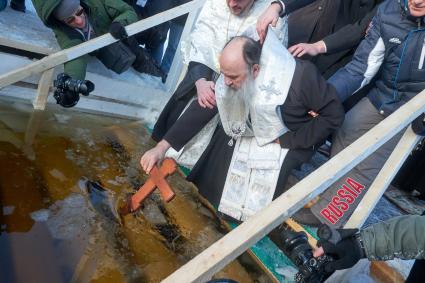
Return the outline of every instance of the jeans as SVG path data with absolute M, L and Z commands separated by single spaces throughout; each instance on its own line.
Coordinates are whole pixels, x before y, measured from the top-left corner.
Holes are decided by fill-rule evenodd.
M 162 59 L 161 66 L 160 66 L 163 72 L 168 73 L 171 67 L 178 45 L 179 44 L 181 35 L 183 31 L 184 25 L 177 24 L 175 23 L 171 23 L 169 32 L 168 43 L 165 53 Z

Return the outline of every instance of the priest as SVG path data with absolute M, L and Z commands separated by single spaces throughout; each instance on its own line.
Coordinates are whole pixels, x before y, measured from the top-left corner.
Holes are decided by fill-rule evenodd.
M 221 74 L 215 86 L 216 101 L 218 110 L 217 122 L 209 143 L 187 178 L 197 186 L 201 194 L 205 197 L 222 212 L 238 220 L 244 220 L 266 206 L 275 198 L 284 192 L 284 187 L 291 170 L 308 161 L 318 146 L 343 123 L 344 112 L 341 104 L 336 96 L 335 89 L 323 79 L 312 63 L 294 59 L 282 45 L 274 32 L 269 31 L 262 50 L 258 41 L 246 36 L 235 37 L 225 46 L 219 59 Z M 161 141 L 155 147 L 144 154 L 141 159 L 142 168 L 147 172 L 162 159 L 170 147 L 179 152 L 184 145 L 180 142 L 187 139 L 200 124 L 214 120 L 217 111 L 205 112 L 198 103 L 192 103 Z
M 204 5 L 198 17 L 198 19 L 187 41 L 182 41 L 181 46 L 181 50 L 184 63 L 188 66 L 188 70 L 184 78 L 162 111 L 153 129 L 152 138 L 158 142 L 162 139 L 168 130 L 175 122 L 192 99 L 196 98 L 199 104 L 206 109 L 211 109 L 215 108 L 214 88 L 215 82 L 219 74 L 219 65 L 218 60 L 219 54 L 227 41 L 233 37 L 242 34 L 247 28 L 255 25 L 259 16 L 269 7 L 271 0 L 207 0 Z M 287 33 L 286 16 L 277 22 L 276 30 L 278 31 L 278 36 L 282 43 L 286 45 Z

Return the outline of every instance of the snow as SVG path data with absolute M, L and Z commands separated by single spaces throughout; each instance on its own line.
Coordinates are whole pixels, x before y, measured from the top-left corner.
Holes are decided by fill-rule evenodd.
M 26 2 L 27 12 L 24 14 L 21 12 L 16 11 L 8 7 L 0 13 L 0 30 L 2 30 L 1 36 L 13 41 L 24 42 L 30 44 L 39 46 L 52 51 L 59 50 L 58 46 L 53 33 L 50 29 L 46 28 L 38 17 L 32 4 L 32 2 L 27 0 Z M 24 15 L 25 20 L 22 20 Z
M 135 107 L 122 112 L 125 117 L 128 112 L 130 117 L 141 118 L 147 123 L 152 125 L 170 96 L 160 78 L 137 72 L 131 68 L 125 72 L 119 75 L 108 69 L 98 60 L 94 57 L 90 57 L 89 63 L 87 69 L 87 78 L 93 81 L 96 86 L 95 91 L 87 98 L 99 100 L 94 96 L 104 97 L 112 100 L 117 103 L 139 106 L 140 110 L 136 114 Z M 26 1 L 27 7 L 27 11 L 25 14 L 25 20 L 22 20 L 23 13 L 12 10 L 10 7 L 0 13 L 0 29 L 3 33 L 0 37 L 0 42 L 2 37 L 12 41 L 19 46 L 21 44 L 25 44 L 25 49 L 30 51 L 33 46 L 35 51 L 46 50 L 41 53 L 50 53 L 54 50 L 59 50 L 53 32 L 43 24 L 36 14 L 31 1 Z M 6 59 L 5 64 L 1 64 L 0 73 L 5 73 L 32 62 L 26 58 L 3 53 L 0 53 L 0 60 Z M 83 108 L 92 108 L 93 103 L 85 103 L 86 98 L 82 98 L 79 103 Z M 37 83 L 40 75 L 36 75 L 26 79 L 24 81 L 32 83 Z M 109 106 L 102 107 L 102 102 L 99 102 L 99 110 L 108 113 Z M 54 73 L 63 72 L 62 66 Z M 50 96 L 48 102 L 54 102 Z M 29 98 L 28 95 L 22 97 Z M 117 109 L 126 109 L 122 107 Z M 111 113 L 119 112 L 120 110 Z

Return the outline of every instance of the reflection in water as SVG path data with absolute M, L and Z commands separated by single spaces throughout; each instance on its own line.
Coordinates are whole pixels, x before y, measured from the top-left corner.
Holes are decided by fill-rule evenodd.
M 0 103 L 0 282 L 158 282 L 220 237 L 214 217 L 205 212 L 188 192 L 186 183 L 179 177 L 173 177 L 173 182 L 180 194 L 173 202 L 164 206 L 154 194 L 149 205 L 142 214 L 125 216 L 122 223 L 118 220 L 115 209 L 117 202 L 124 199 L 147 178 L 139 170 L 138 160 L 141 153 L 152 145 L 141 123 L 122 119 L 102 117 L 61 109 L 59 113 L 49 111 L 35 112 L 27 105 Z M 244 282 L 252 281 L 247 272 L 240 264 L 233 263 L 219 276 L 240 279 Z M 264 278 L 256 273 L 256 280 L 262 282 Z M 153 219 L 161 219 L 161 224 Z

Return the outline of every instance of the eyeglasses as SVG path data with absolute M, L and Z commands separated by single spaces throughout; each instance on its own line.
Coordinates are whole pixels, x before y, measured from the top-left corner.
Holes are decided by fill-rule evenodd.
M 79 9 L 74 13 L 75 14 L 71 16 L 64 20 L 65 23 L 69 25 L 73 23 L 75 21 L 76 17 L 79 17 L 83 15 L 84 11 L 83 7 L 79 7 Z

